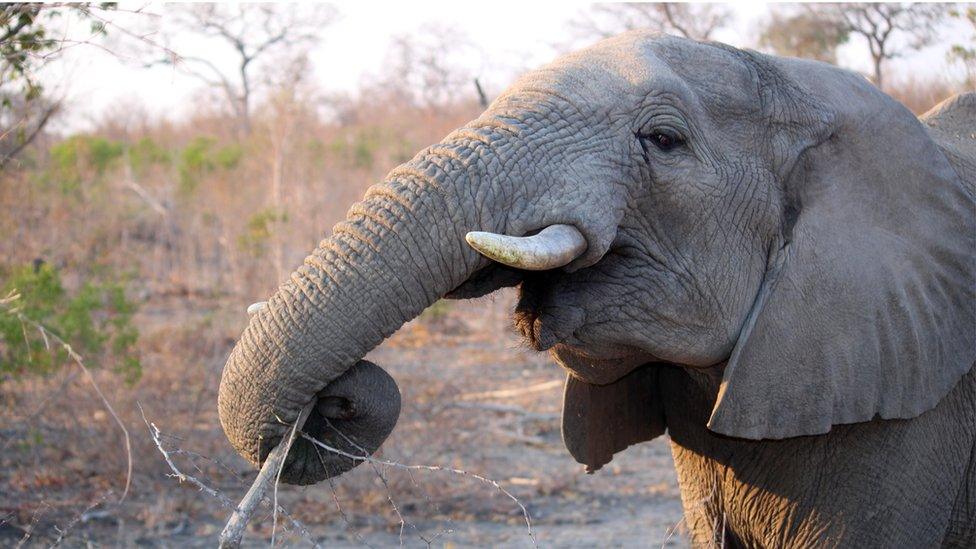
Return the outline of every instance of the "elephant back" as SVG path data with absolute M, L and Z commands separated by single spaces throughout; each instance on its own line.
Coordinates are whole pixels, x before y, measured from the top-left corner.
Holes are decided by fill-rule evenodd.
M 970 92 L 953 96 L 943 101 L 924 114 L 920 118 L 939 147 L 945 154 L 966 185 L 972 196 L 976 199 L 976 93 Z

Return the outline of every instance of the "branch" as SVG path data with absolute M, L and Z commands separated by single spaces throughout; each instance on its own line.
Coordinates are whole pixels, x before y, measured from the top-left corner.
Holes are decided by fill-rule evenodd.
M 146 189 L 130 178 L 126 180 L 125 185 L 127 187 L 134 191 L 147 205 L 163 217 L 167 216 L 167 210 L 160 202 L 150 195 Z
M 276 35 L 271 37 L 261 44 L 256 47 L 250 55 L 248 60 L 249 62 L 258 56 L 271 46 L 286 39 L 288 35 L 287 29 L 283 29 Z
M 7 165 L 7 163 L 15 157 L 34 141 L 35 138 L 39 135 L 51 118 L 60 108 L 60 103 L 55 103 L 49 108 L 45 110 L 38 122 L 30 133 L 23 141 L 16 146 L 0 160 L 0 171 Z
M 148 420 L 141 405 L 137 403 L 144 421 L 149 429 L 152 440 L 172 472 L 172 476 L 178 479 L 181 483 L 185 482 L 194 485 L 201 491 L 217 499 L 223 507 L 234 510 L 236 514 L 239 510 L 223 493 L 209 486 L 202 481 L 181 471 L 172 460 L 171 454 L 182 451 L 171 452 L 164 448 L 161 441 L 161 431 L 156 425 Z M 306 527 L 279 505 L 275 504 L 275 511 L 284 515 L 301 534 L 307 540 L 316 548 L 320 547 Z M 267 501 L 266 497 L 262 500 Z
M 487 108 L 489 104 L 488 99 L 482 87 L 478 78 L 474 78 L 474 83 L 479 99 L 479 103 L 482 108 Z
M 672 5 L 669 3 L 658 4 L 663 12 L 669 24 L 676 30 L 681 33 L 684 37 L 692 39 L 696 38 L 691 35 L 687 29 L 683 28 L 683 26 L 677 22 L 672 11 Z
M 50 545 L 50 549 L 57 547 L 65 540 L 69 531 L 80 522 L 85 522 L 87 517 L 91 516 L 93 509 L 104 503 L 105 500 L 112 495 L 112 491 L 108 490 L 99 498 L 90 504 L 79 514 L 68 523 L 64 529 L 54 528 L 58 533 L 58 537 L 55 539 L 54 543 Z
M 253 484 L 239 504 L 234 510 L 219 538 L 219 548 L 236 548 L 240 546 L 244 532 L 258 505 L 262 500 L 270 484 L 274 481 L 274 500 L 273 507 L 276 513 L 278 508 L 277 501 L 277 488 L 286 458 L 294 440 L 299 425 L 303 425 L 315 404 L 314 399 L 304 407 L 293 425 L 289 436 L 282 439 L 276 447 L 270 452 Z
M 348 458 L 356 461 L 372 463 L 401 469 L 409 471 L 414 470 L 424 470 L 434 472 L 445 472 L 475 479 L 494 488 L 511 500 L 519 507 L 526 525 L 528 535 L 534 547 L 538 546 L 531 524 L 531 519 L 527 509 L 517 497 L 503 487 L 495 480 L 465 470 L 433 465 L 409 465 L 391 461 L 374 458 L 370 456 L 361 448 L 363 455 L 352 454 L 328 445 L 302 432 L 302 437 L 325 450 Z M 348 442 L 350 438 L 343 436 Z
M 0 43 L 6 42 L 9 39 L 15 36 L 25 27 L 33 22 L 33 19 L 24 18 L 18 22 L 15 26 L 9 29 L 0 39 Z

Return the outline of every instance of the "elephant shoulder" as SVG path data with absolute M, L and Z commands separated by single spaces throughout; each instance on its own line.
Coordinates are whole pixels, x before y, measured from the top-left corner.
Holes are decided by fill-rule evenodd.
M 956 95 L 943 101 L 921 116 L 920 120 L 925 124 L 930 134 L 966 184 L 971 193 L 976 194 L 976 93 L 971 92 Z

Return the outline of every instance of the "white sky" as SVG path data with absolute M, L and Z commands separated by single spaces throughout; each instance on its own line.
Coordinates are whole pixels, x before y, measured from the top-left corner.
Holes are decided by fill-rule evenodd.
M 380 73 L 391 35 L 413 33 L 429 22 L 449 26 L 468 36 L 475 49 L 465 61 L 487 84 L 489 95 L 496 95 L 518 71 L 543 64 L 557 55 L 553 44 L 565 43 L 570 36 L 568 21 L 586 7 L 586 2 L 479 1 L 475 2 L 412 1 L 402 2 L 337 2 L 341 19 L 323 31 L 323 41 L 312 53 L 316 81 L 324 91 L 354 91 L 365 75 Z M 170 67 L 162 66 L 147 69 L 140 66 L 128 40 L 107 44 L 113 54 L 91 45 L 71 48 L 59 60 L 46 66 L 41 76 L 51 89 L 63 92 L 69 104 L 58 126 L 62 131 L 84 131 L 104 114 L 123 109 L 144 109 L 150 116 L 177 118 L 184 116 L 197 104 L 201 88 L 200 82 Z M 897 62 L 895 74 L 913 74 L 921 78 L 954 70 L 945 61 L 945 52 L 951 43 L 966 37 L 961 27 L 945 33 L 938 43 Z M 737 20 L 729 29 L 717 34 L 716 39 L 741 47 L 754 47 L 757 22 L 769 10 L 766 2 L 738 2 L 733 5 Z M 867 72 L 869 64 L 865 45 L 856 37 L 840 51 L 842 65 Z M 153 28 L 155 19 L 140 15 L 137 24 L 129 23 L 132 17 L 122 13 L 110 16 L 126 28 Z M 56 30 L 75 37 L 84 37 L 88 24 L 64 20 Z M 122 10 L 145 8 L 146 13 L 165 13 L 167 5 L 155 3 L 121 3 Z M 191 42 L 176 45 L 180 54 L 191 55 L 202 45 Z M 110 28 L 110 36 L 120 34 Z

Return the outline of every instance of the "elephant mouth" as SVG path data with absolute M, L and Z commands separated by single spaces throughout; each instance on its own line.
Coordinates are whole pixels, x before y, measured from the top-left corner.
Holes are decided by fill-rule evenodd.
M 550 354 L 558 364 L 569 371 L 575 377 L 589 384 L 596 385 L 607 385 L 615 382 L 643 365 L 662 362 L 650 354 L 635 348 L 627 347 L 622 347 L 606 351 L 599 356 L 593 356 L 591 349 L 581 349 L 573 346 L 562 344 L 557 344 L 550 349 Z
M 579 334 L 585 323 L 586 315 L 582 308 L 565 303 L 567 300 L 555 295 L 556 277 L 562 274 L 554 272 L 528 274 L 520 285 L 520 298 L 513 316 L 513 323 L 522 336 L 526 345 L 537 351 L 548 351 L 556 362 L 580 380 L 593 385 L 604 385 L 613 383 L 642 365 L 661 360 L 639 348 L 618 344 L 598 344 L 582 341 Z
M 492 263 L 477 271 L 463 283 L 443 296 L 447 299 L 470 299 L 482 297 L 502 288 L 516 286 L 523 282 L 527 272 L 496 263 Z

